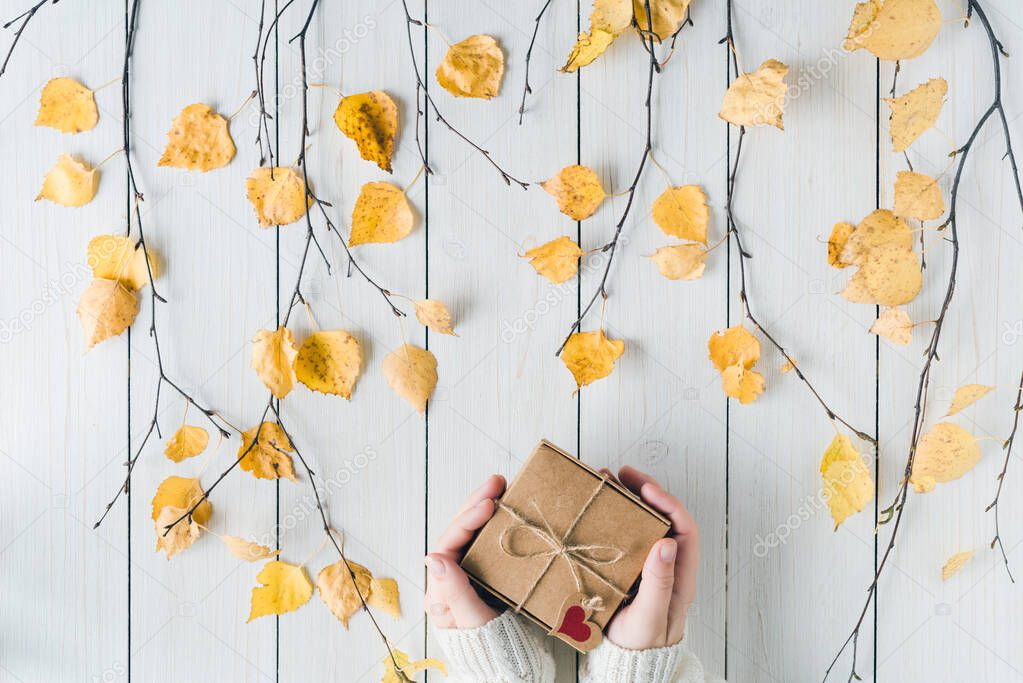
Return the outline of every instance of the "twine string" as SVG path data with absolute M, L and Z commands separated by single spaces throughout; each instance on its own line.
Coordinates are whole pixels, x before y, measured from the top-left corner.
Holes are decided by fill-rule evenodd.
M 528 590 L 515 606 L 514 610 L 518 613 L 532 595 L 542 579 L 558 558 L 563 558 L 568 565 L 573 577 L 578 591 L 583 592 L 584 584 L 580 570 L 585 570 L 617 595 L 625 597 L 626 593 L 601 573 L 598 568 L 616 563 L 626 555 L 625 550 L 615 546 L 599 544 L 572 544 L 567 541 L 606 483 L 608 478 L 604 476 L 560 537 L 553 530 L 537 501 L 530 501 L 539 519 L 539 524 L 527 520 L 515 509 L 498 500 L 498 506 L 514 519 L 515 523 L 502 530 L 499 539 L 500 548 L 510 556 L 522 559 L 542 557 L 547 560 Z M 514 536 L 520 532 L 531 533 L 547 547 L 541 550 L 522 552 L 514 549 L 511 542 Z M 585 598 L 583 607 L 591 611 L 600 611 L 604 609 L 603 600 L 600 596 L 593 595 Z

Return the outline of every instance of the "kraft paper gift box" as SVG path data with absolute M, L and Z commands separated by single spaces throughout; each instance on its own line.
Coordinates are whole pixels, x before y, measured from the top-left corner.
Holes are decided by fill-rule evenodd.
M 670 522 L 628 490 L 548 442 L 542 441 L 499 501 L 493 518 L 478 532 L 462 560 L 462 566 L 478 585 L 578 650 L 586 652 L 600 643 L 603 628 L 628 596 L 654 543 L 668 533 Z

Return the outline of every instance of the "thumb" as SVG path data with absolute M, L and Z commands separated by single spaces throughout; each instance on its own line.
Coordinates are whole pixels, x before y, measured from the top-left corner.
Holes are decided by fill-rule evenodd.
M 456 628 L 475 628 L 486 624 L 498 614 L 481 600 L 470 583 L 468 577 L 459 565 L 446 556 L 438 553 L 433 553 L 426 556 L 425 563 L 427 567 L 430 592 L 437 600 L 447 605 L 455 622 Z
M 673 590 L 675 577 L 675 559 L 677 552 L 677 542 L 670 537 L 657 542 L 650 551 L 644 565 L 637 594 L 631 605 L 632 609 L 642 615 L 645 621 L 666 630 L 668 612 Z

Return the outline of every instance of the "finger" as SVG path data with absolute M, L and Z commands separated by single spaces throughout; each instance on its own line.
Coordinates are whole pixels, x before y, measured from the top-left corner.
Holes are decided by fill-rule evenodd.
M 677 536 L 686 536 L 696 532 L 697 528 L 694 519 L 681 501 L 665 491 L 656 481 L 650 480 L 642 484 L 639 493 L 642 499 L 668 518 L 672 525 L 671 533 Z
M 675 565 L 675 580 L 673 588 L 673 598 L 670 603 L 668 621 L 668 630 L 669 642 L 676 642 L 683 637 L 684 626 L 688 610 L 695 598 L 700 554 L 698 529 L 695 521 L 682 502 L 662 489 L 656 482 L 648 481 L 641 486 L 641 495 L 650 505 L 669 518 L 672 524 L 671 534 L 678 546 Z
M 458 515 L 441 535 L 437 543 L 435 552 L 447 555 L 453 559 L 457 556 L 472 538 L 476 531 L 484 525 L 493 515 L 495 508 L 495 502 L 490 498 L 483 498 L 472 507 Z
M 610 480 L 620 484 L 621 483 L 614 474 L 611 470 L 605 467 L 603 467 L 598 470 L 598 472 L 606 476 Z
M 619 469 L 619 481 L 634 493 L 640 495 L 640 490 L 645 483 L 657 483 L 653 477 L 630 466 L 626 465 Z
M 430 594 L 447 607 L 458 629 L 476 628 L 485 624 L 495 617 L 497 613 L 483 602 L 472 587 L 466 574 L 453 560 L 446 556 L 434 553 L 426 556 L 425 561 L 427 567 Z
M 497 474 L 493 474 L 488 477 L 486 481 L 471 494 L 459 509 L 458 515 L 473 507 L 483 499 L 500 497 L 505 489 L 506 482 L 504 477 Z
M 666 635 L 668 628 L 668 612 L 675 582 L 675 563 L 678 546 L 674 539 L 667 538 L 659 541 L 652 547 L 644 564 L 637 594 L 629 608 L 645 623 L 654 627 L 654 632 Z

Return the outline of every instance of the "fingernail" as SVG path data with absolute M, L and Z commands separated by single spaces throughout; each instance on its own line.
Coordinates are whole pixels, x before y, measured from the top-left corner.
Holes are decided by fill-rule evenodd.
M 673 539 L 668 542 L 662 543 L 659 552 L 659 557 L 661 561 L 667 563 L 674 562 L 677 551 L 677 544 Z
M 424 562 L 430 574 L 436 577 L 440 577 L 444 575 L 446 571 L 446 567 L 444 563 L 430 556 L 425 556 Z

